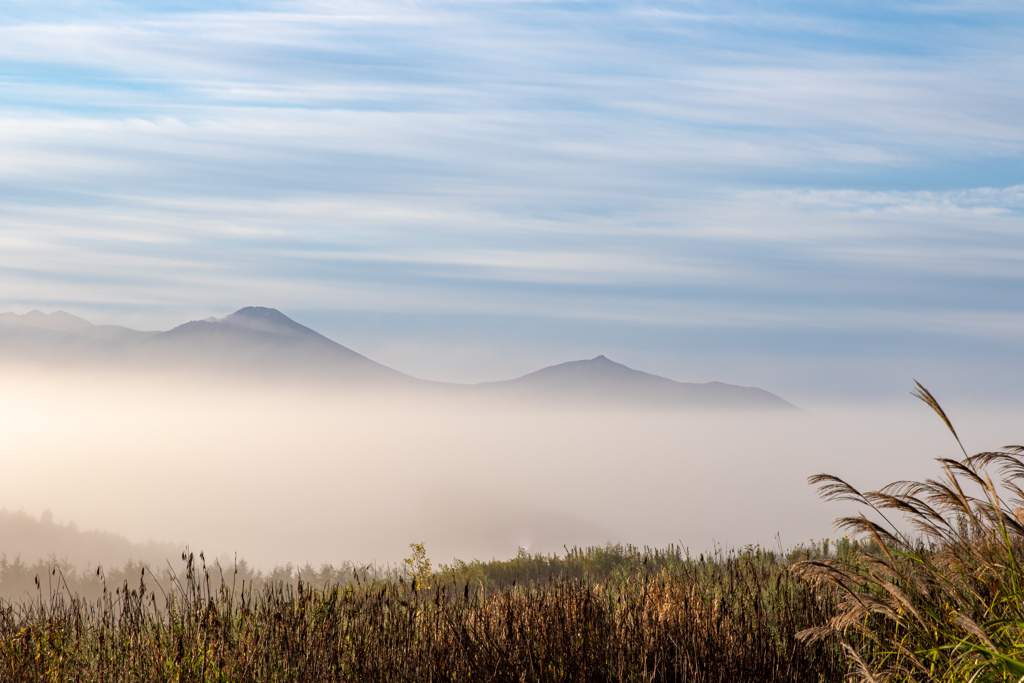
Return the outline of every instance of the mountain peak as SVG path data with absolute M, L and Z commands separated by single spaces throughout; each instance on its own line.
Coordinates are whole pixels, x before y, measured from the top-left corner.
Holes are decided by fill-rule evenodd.
M 254 306 L 244 307 L 225 317 L 224 320 L 239 318 L 263 320 L 280 324 L 296 324 L 292 320 L 278 310 L 273 308 Z
M 485 385 L 492 387 L 505 387 L 515 395 L 539 399 L 566 401 L 576 404 L 584 402 L 640 406 L 685 406 L 703 408 L 794 408 L 786 401 L 761 389 L 737 386 L 716 382 L 704 384 L 684 383 L 634 369 L 600 355 L 591 359 L 571 361 L 548 367 L 518 378 Z
M 593 372 L 619 372 L 624 371 L 635 372 L 639 372 L 627 366 L 612 360 L 604 355 L 600 355 L 588 360 L 572 361 L 562 365 L 567 366 L 573 366 Z
M 271 331 L 310 334 L 316 334 L 315 332 L 296 322 L 278 310 L 273 308 L 254 306 L 249 306 L 240 309 L 233 313 L 217 321 L 230 326 Z
M 155 336 L 140 347 L 136 357 L 163 364 L 178 362 L 191 367 L 206 367 L 233 372 L 241 371 L 251 376 L 257 374 L 284 376 L 294 372 L 297 376 L 308 377 L 313 374 L 334 379 L 403 381 L 408 378 L 397 371 L 385 367 L 329 339 L 271 307 L 247 306 L 224 317 L 191 321 Z

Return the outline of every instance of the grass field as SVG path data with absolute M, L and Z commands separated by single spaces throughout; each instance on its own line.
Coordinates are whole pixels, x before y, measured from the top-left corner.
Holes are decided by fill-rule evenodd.
M 800 640 L 796 634 L 836 615 L 835 591 L 814 589 L 771 553 L 755 550 L 719 558 L 687 558 L 676 549 L 643 552 L 632 548 L 611 547 L 573 552 L 559 558 L 522 555 L 514 561 L 456 566 L 409 578 L 382 577 L 324 586 L 268 582 L 256 588 L 215 581 L 200 560 L 186 558 L 186 573 L 166 591 L 143 579 L 136 587 L 125 584 L 93 602 L 56 590 L 47 598 L 5 606 L 0 623 L 5 675 L 14 680 L 112 681 L 133 680 L 260 681 L 281 680 L 547 680 L 838 681 L 846 664 L 835 639 Z

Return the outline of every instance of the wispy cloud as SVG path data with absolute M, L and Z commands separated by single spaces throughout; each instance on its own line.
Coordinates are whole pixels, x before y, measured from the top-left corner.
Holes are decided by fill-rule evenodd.
M 0 297 L 14 305 L 117 304 L 127 316 L 153 306 L 170 324 L 184 311 L 220 312 L 226 301 L 317 308 L 545 319 L 580 319 L 760 330 L 793 338 L 819 328 L 948 334 L 967 325 L 974 335 L 1001 335 L 1016 325 L 1021 278 L 1024 133 L 1024 50 L 1018 38 L 1024 14 L 1015 4 L 938 2 L 902 6 L 723 3 L 329 2 L 131 3 L 7 2 L 0 9 Z

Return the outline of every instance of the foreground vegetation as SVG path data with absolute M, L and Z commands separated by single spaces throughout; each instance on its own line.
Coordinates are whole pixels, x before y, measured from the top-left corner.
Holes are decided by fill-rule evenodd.
M 87 577 L 54 569 L 34 580 L 35 596 L 0 604 L 0 680 L 39 681 L 743 681 L 837 682 L 846 680 L 963 682 L 1024 681 L 1024 577 L 1019 560 L 1024 538 L 1024 446 L 940 461 L 941 478 L 922 482 L 897 482 L 878 491 L 862 492 L 835 475 L 812 476 L 826 498 L 856 501 L 869 513 L 838 520 L 858 540 L 826 541 L 780 555 L 755 547 L 694 558 L 678 547 L 659 550 L 614 546 L 569 551 L 563 556 L 520 555 L 511 561 L 458 563 L 433 570 L 422 545 L 414 544 L 405 568 L 389 572 L 366 567 L 288 569 L 262 577 L 242 564 L 225 573 L 186 553 L 180 577 L 169 570 L 156 577 L 135 566 L 118 576 L 119 587 L 109 591 L 109 576 Z M 0 583 L 17 576 L 23 582 L 30 568 L 0 560 Z M 918 393 L 957 434 L 933 397 L 921 386 Z M 101 591 L 89 598 L 73 586 Z
M 1021 445 L 968 456 L 952 424 L 934 397 L 919 383 L 917 395 L 937 413 L 949 429 L 964 455 L 964 460 L 940 458 L 941 477 L 920 482 L 899 480 L 877 491 L 862 492 L 836 476 L 822 474 L 811 478 L 827 499 L 854 501 L 875 514 L 873 519 L 862 514 L 838 520 L 838 526 L 874 540 L 884 552 L 872 555 L 859 553 L 845 559 L 813 559 L 797 565 L 797 572 L 840 595 L 841 606 L 831 621 L 802 635 L 809 640 L 840 638 L 858 674 L 865 680 L 919 681 L 1024 681 L 1024 573 L 1020 564 L 1024 541 L 1024 449 Z M 895 512 L 902 525 L 890 518 Z
M 827 638 L 813 642 L 799 641 L 797 633 L 831 617 L 836 606 L 769 553 L 756 551 L 715 559 L 686 557 L 676 549 L 644 552 L 629 548 L 613 547 L 573 552 L 560 559 L 524 555 L 511 562 L 450 568 L 426 575 L 421 561 L 413 566 L 410 579 L 355 581 L 343 587 L 271 584 L 233 591 L 227 582 L 216 585 L 205 568 L 187 557 L 187 572 L 166 595 L 142 581 L 137 587 L 124 586 L 91 603 L 58 591 L 45 600 L 7 605 L 0 614 L 3 675 L 13 680 L 145 681 L 441 681 L 446 680 L 655 681 L 837 681 L 845 667 L 839 648 Z

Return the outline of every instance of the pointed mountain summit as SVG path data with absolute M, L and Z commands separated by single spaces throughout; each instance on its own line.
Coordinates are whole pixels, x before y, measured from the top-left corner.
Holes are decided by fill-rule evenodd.
M 382 381 L 416 380 L 367 358 L 294 321 L 276 309 L 261 307 L 245 307 L 225 317 L 188 322 L 148 339 L 133 349 L 136 362 L 170 367 L 239 373 L 254 377 L 261 375 L 289 376 L 299 379 Z
M 585 388 L 595 390 L 604 387 L 618 387 L 625 383 L 648 382 L 663 383 L 672 381 L 667 379 L 632 369 L 622 364 L 613 361 L 602 355 L 588 360 L 572 361 L 544 368 L 512 381 L 521 386 L 535 386 L 548 388 L 561 387 L 567 388 L 572 387 Z
M 532 400 L 553 400 L 562 403 L 590 403 L 652 407 L 687 407 L 717 409 L 796 409 L 792 404 L 765 390 L 716 382 L 702 383 L 684 383 L 633 369 L 600 355 L 588 360 L 572 361 L 548 367 L 515 379 L 478 385 L 486 390 Z
M 322 336 L 310 329 L 294 321 L 276 309 L 263 307 L 249 306 L 241 309 L 217 321 L 232 326 L 283 334 L 289 333 Z
M 163 339 L 174 338 L 180 340 L 191 338 L 199 338 L 247 341 L 251 342 L 257 339 L 268 340 L 308 340 L 335 346 L 356 356 L 363 357 L 289 318 L 276 309 L 250 306 L 241 309 L 222 318 L 213 318 L 185 323 L 159 335 Z

